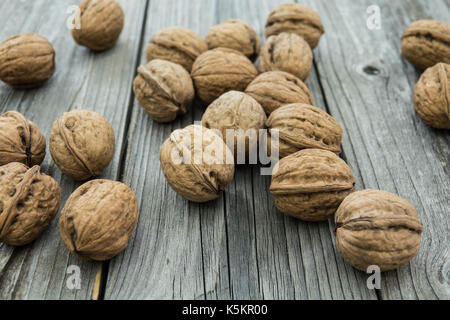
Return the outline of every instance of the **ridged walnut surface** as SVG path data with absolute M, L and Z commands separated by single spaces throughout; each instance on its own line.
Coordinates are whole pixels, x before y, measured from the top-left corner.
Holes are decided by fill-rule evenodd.
M 101 115 L 95 112 L 87 110 L 74 110 L 65 113 L 54 122 L 52 127 L 49 146 L 52 157 L 59 169 L 74 180 L 81 181 L 100 175 L 104 168 L 109 164 L 113 157 L 115 148 L 115 139 L 113 129 L 107 120 Z
M 103 51 L 109 49 L 115 45 L 119 37 L 124 25 L 124 12 L 118 3 L 113 0 L 85 0 L 79 5 L 80 13 L 80 29 L 76 28 L 72 29 L 72 36 L 77 43 L 90 49 L 96 51 Z
M 170 61 L 182 65 L 190 73 L 193 64 L 197 57 L 208 49 L 205 41 L 196 33 L 184 27 L 173 26 L 162 29 L 153 35 L 146 49 L 146 53 L 147 61 L 150 61 L 154 59 L 161 59 Z
M 426 124 L 436 128 L 445 129 L 450 129 L 450 64 L 439 63 L 434 66 L 427 69 L 421 76 L 415 87 L 413 97 L 415 109 L 416 111 Z
M 412 23 L 403 34 L 402 39 L 402 51 L 405 58 L 415 66 L 420 69 L 423 70 L 434 65 L 439 62 L 450 64 L 450 24 L 434 20 L 420 20 Z
M 247 86 L 245 92 L 259 102 L 265 111 L 267 115 L 270 115 L 273 111 L 286 104 L 297 103 L 314 104 L 312 95 L 305 84 L 298 78 L 290 73 L 279 71 L 271 71 L 260 74 Z
M 305 40 L 296 34 L 288 33 L 281 33 L 278 35 L 270 36 L 262 50 L 258 65 L 258 69 L 261 73 L 269 71 L 284 71 L 292 74 L 304 81 L 309 75 L 312 65 L 313 57 L 311 49 Z
M 46 153 L 46 142 L 45 138 L 35 124 L 27 119 L 21 114 L 15 111 L 9 111 L 0 116 L 0 166 L 12 162 L 20 162 L 25 164 L 30 167 L 34 165 L 38 165 L 42 163 Z
M 199 56 L 193 65 L 191 75 L 193 79 L 197 95 L 205 104 L 209 104 L 225 92 L 233 90 L 240 91 L 244 91 L 250 82 L 256 77 L 258 73 L 254 66 L 248 58 L 241 53 L 235 50 L 226 48 L 218 48 L 208 51 Z
M 294 33 L 302 37 L 310 46 L 313 50 L 318 45 L 321 35 L 325 32 L 319 15 L 314 10 L 302 5 L 294 3 L 287 3 L 281 5 L 273 10 L 267 19 L 265 33 L 266 37 L 279 34 L 283 32 Z
M 242 92 L 234 91 L 229 91 L 221 96 L 209 105 L 202 117 L 202 125 L 207 128 L 218 130 L 221 134 L 223 139 L 228 143 L 227 138 L 227 130 L 232 130 L 234 133 L 233 145 L 228 145 L 234 152 L 235 158 L 237 155 L 237 151 L 245 149 L 245 154 L 248 155 L 250 149 L 257 155 L 258 138 L 259 136 L 259 129 L 265 128 L 266 115 L 260 104 L 250 96 Z M 252 141 L 245 133 L 251 134 L 252 129 L 254 135 Z
M 221 138 L 212 130 L 196 125 L 191 125 L 183 129 L 175 130 L 163 144 L 160 153 L 160 162 L 162 170 L 170 186 L 181 196 L 191 201 L 198 202 L 205 202 L 218 198 L 220 194 L 231 181 L 234 174 L 234 161 L 232 153 Z
M 313 148 L 327 150 L 339 154 L 342 137 L 342 129 L 337 121 L 330 115 L 324 111 L 316 107 L 310 105 L 297 103 L 283 106 L 272 112 L 267 120 L 266 124 L 269 130 L 269 134 L 274 130 L 278 130 L 279 134 L 279 138 L 278 145 L 275 140 L 275 147 L 279 146 L 279 155 L 281 158 L 289 155 L 302 149 Z M 269 135 L 268 140 L 268 150 L 271 150 L 272 141 Z
M 0 80 L 15 88 L 32 88 L 41 86 L 45 82 L 54 74 L 55 68 L 55 52 L 53 47 L 49 41 L 44 37 L 37 34 L 30 33 L 28 34 L 19 34 L 8 38 L 0 44 Z
M 353 193 L 346 198 L 339 207 L 335 215 L 336 229 L 336 244 L 337 248 L 345 260 L 359 270 L 366 271 L 369 265 L 378 265 L 382 271 L 395 269 L 411 260 L 419 250 L 422 230 L 422 225 L 414 208 L 408 201 L 394 194 L 384 191 L 366 189 Z
M 222 47 L 233 49 L 242 53 L 251 60 L 255 60 L 258 56 L 261 48 L 260 40 L 258 35 L 252 27 L 245 22 L 240 20 L 232 19 L 212 27 L 208 32 L 205 39 L 209 49 L 212 49 Z
M 138 205 L 136 197 L 132 190 L 124 183 L 108 180 L 99 179 L 87 182 L 74 191 L 67 201 L 61 212 L 59 223 L 59 229 L 62 240 L 69 250 L 75 255 L 84 259 L 101 261 L 110 259 L 126 248 L 138 220 Z
M 13 162 L 0 167 L 0 242 L 5 242 L 11 245 L 19 246 L 28 244 L 36 239 L 49 224 L 55 216 L 58 210 L 61 196 L 61 191 L 57 182 L 51 177 L 41 173 L 39 166 L 34 166 L 30 169 L 22 163 Z
M 171 122 L 179 115 L 185 114 L 188 108 L 191 104 L 195 94 L 193 84 L 190 75 L 181 65 L 163 60 L 156 59 L 149 62 L 149 63 L 138 68 L 138 74 L 134 81 L 133 89 L 137 99 L 146 112 L 156 121 L 161 122 Z
M 327 150 L 315 149 L 304 149 L 282 159 L 275 166 L 270 187 L 270 191 L 274 198 L 278 210 L 286 214 L 305 221 L 322 221 L 327 219 L 334 214 L 343 199 L 355 190 L 355 179 L 351 170 L 346 163 L 335 154 Z

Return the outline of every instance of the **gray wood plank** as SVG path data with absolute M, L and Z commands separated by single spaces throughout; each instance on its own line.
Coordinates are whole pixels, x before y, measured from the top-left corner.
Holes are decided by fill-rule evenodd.
M 52 122 L 62 113 L 69 110 L 82 107 L 96 111 L 104 115 L 113 126 L 116 137 L 116 152 L 112 162 L 101 177 L 112 179 L 118 179 L 122 148 L 127 121 L 132 79 L 134 75 L 146 0 L 119 1 L 125 12 L 125 26 L 118 43 L 113 49 L 103 53 L 93 53 L 86 49 L 75 44 L 65 23 L 69 17 L 68 8 L 74 5 L 74 1 L 25 0 L 10 2 L 0 2 L 0 39 L 22 32 L 37 32 L 47 37 L 54 46 L 56 53 L 56 74 L 41 88 L 30 90 L 15 90 L 0 83 L 0 113 L 10 110 L 17 110 L 36 123 L 45 136 L 49 137 Z M 72 256 L 61 242 L 57 228 L 58 215 L 46 231 L 32 244 L 18 249 L 0 243 L 0 299 L 90 299 L 93 289 L 99 290 L 94 284 L 99 284 L 99 271 L 102 264 L 82 261 Z M 42 166 L 44 172 L 52 176 L 61 184 L 63 196 L 61 208 L 69 195 L 79 184 L 62 175 L 52 161 L 47 148 L 47 155 Z M 71 290 L 66 286 L 67 276 L 66 272 L 69 265 L 79 266 L 81 271 L 81 290 Z

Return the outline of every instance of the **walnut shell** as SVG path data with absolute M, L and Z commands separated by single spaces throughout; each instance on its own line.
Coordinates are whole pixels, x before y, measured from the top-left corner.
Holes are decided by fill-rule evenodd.
M 420 20 L 412 23 L 402 35 L 402 51 L 405 58 L 416 67 L 423 70 L 434 65 L 439 62 L 450 64 L 450 24 L 443 22 L 432 20 Z
M 277 35 L 283 32 L 294 33 L 302 37 L 309 45 L 313 50 L 318 44 L 321 36 L 324 32 L 324 30 L 320 17 L 317 12 L 305 6 L 295 3 L 285 3 L 276 8 L 270 13 L 265 26 L 266 27 L 265 32 L 266 37 L 269 37 L 273 35 Z
M 12 162 L 20 162 L 25 164 L 30 167 L 32 166 L 41 164 L 45 156 L 46 151 L 46 142 L 45 138 L 35 124 L 27 119 L 21 114 L 15 111 L 9 111 L 0 116 L 0 166 Z
M 278 130 L 279 139 L 275 144 L 279 151 L 279 156 L 282 158 L 303 149 L 311 148 L 327 150 L 339 154 L 342 137 L 342 129 L 338 122 L 330 115 L 324 111 L 311 105 L 297 103 L 283 106 L 271 113 L 266 122 L 269 132 L 268 139 L 268 150 L 271 150 L 271 134 L 272 130 Z
M 126 185 L 120 182 L 101 179 L 96 179 L 83 184 L 72 193 L 61 212 L 59 223 L 59 230 L 62 241 L 73 254 L 82 259 L 102 261 L 110 259 L 125 249 L 136 225 L 138 220 L 138 204 L 134 192 Z
M 434 66 L 427 69 L 421 76 L 415 87 L 413 95 L 414 105 L 416 111 L 426 124 L 436 128 L 445 129 L 450 129 L 450 64 L 439 63 Z
M 209 105 L 202 117 L 202 125 L 207 128 L 218 130 L 224 140 L 228 143 L 227 130 L 234 131 L 234 138 L 228 146 L 233 150 L 236 157 L 241 148 L 245 148 L 245 155 L 248 156 L 250 150 L 256 154 L 258 149 L 259 129 L 265 128 L 266 115 L 260 104 L 250 96 L 242 92 L 236 91 L 229 91 L 221 96 Z M 250 139 L 252 133 L 254 136 Z
M 231 152 L 222 139 L 211 130 L 198 125 L 191 125 L 183 129 L 175 130 L 163 144 L 160 153 L 160 162 L 163 173 L 169 184 L 178 194 L 187 199 L 194 202 L 205 202 L 218 198 L 220 194 L 231 181 L 234 174 L 234 160 Z
M 54 74 L 55 68 L 55 52 L 53 47 L 49 41 L 44 37 L 37 34 L 30 33 L 28 34 L 19 34 L 8 38 L 0 44 L 0 80 L 15 88 L 34 88 L 42 85 Z
M 336 213 L 335 217 L 336 229 L 336 247 L 345 260 L 359 270 L 366 271 L 368 266 L 377 265 L 383 271 L 395 269 L 411 260 L 419 250 L 422 230 L 422 225 L 414 208 L 408 201 L 394 194 L 384 191 L 367 189 L 353 193 L 343 200 Z
M 154 59 L 161 59 L 170 61 L 181 65 L 189 72 L 191 72 L 192 66 L 197 57 L 208 49 L 205 41 L 196 33 L 184 27 L 173 26 L 173 27 L 164 28 L 153 35 L 146 49 L 146 57 L 148 62 Z
M 55 216 L 58 210 L 61 197 L 61 190 L 57 182 L 52 178 L 44 174 L 40 173 L 40 167 L 36 165 L 30 168 L 21 163 L 16 162 L 12 162 L 0 167 L 0 242 L 4 242 L 12 245 L 19 246 L 27 244 L 35 240 L 49 224 Z
M 209 104 L 224 93 L 231 90 L 244 91 L 250 82 L 256 77 L 258 73 L 254 66 L 249 59 L 239 52 L 235 50 L 226 48 L 218 48 L 208 51 L 200 55 L 193 64 L 191 75 L 193 79 L 196 90 L 198 96 L 205 104 Z
M 169 122 L 175 120 L 177 115 L 181 115 L 186 113 L 194 98 L 195 92 L 190 74 L 180 65 L 164 60 L 155 59 L 150 61 L 149 63 L 138 68 L 138 74 L 134 81 L 133 89 L 137 99 L 144 109 L 155 121 L 162 122 Z
M 333 215 L 344 198 L 355 190 L 355 178 L 351 170 L 346 163 L 335 154 L 327 150 L 315 149 L 304 149 L 288 156 L 280 160 L 275 166 L 270 187 L 270 191 L 273 196 L 278 210 L 286 214 L 305 221 L 323 221 Z
M 124 25 L 124 13 L 120 5 L 115 0 L 85 0 L 79 5 L 80 15 L 79 28 L 72 29 L 72 35 L 74 39 L 78 44 L 86 47 L 94 51 L 103 51 L 109 49 L 114 46 L 119 37 Z
M 115 148 L 115 139 L 113 129 L 107 120 L 101 115 L 95 112 L 87 110 L 74 110 L 65 113 L 56 120 L 53 124 L 50 137 L 50 152 L 55 163 L 62 172 L 75 180 L 80 181 L 85 180 L 100 175 L 104 168 L 109 164 L 113 157 Z
M 265 111 L 267 115 L 270 115 L 273 111 L 286 104 L 297 103 L 314 104 L 312 95 L 305 84 L 298 78 L 292 74 L 280 71 L 271 71 L 260 74 L 247 86 L 245 92 L 259 102 Z
M 313 57 L 311 49 L 307 43 L 300 36 L 290 33 L 281 33 L 278 35 L 270 36 L 262 50 L 258 65 L 258 69 L 261 73 L 269 71 L 284 71 L 292 74 L 304 81 L 309 75 L 312 65 Z
M 253 61 L 258 57 L 261 47 L 260 38 L 253 28 L 243 21 L 234 19 L 231 19 L 212 27 L 208 32 L 205 39 L 209 49 L 212 49 L 220 47 L 228 48 L 236 50 L 242 53 Z

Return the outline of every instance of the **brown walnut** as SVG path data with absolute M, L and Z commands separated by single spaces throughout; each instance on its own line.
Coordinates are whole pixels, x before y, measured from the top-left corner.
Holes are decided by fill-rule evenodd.
M 420 20 L 412 23 L 402 35 L 402 51 L 405 58 L 416 67 L 423 70 L 434 65 L 439 62 L 450 64 L 450 24 L 443 22 L 432 20 Z
M 231 90 L 244 91 L 250 82 L 256 77 L 258 73 L 254 66 L 248 58 L 241 53 L 235 50 L 226 48 L 218 48 L 208 51 L 200 55 L 196 60 L 192 68 L 191 76 L 192 76 L 198 97 L 207 105 L 224 93 Z
M 305 6 L 295 3 L 287 3 L 281 5 L 273 10 L 267 19 L 265 33 L 266 37 L 269 37 L 273 35 L 277 35 L 283 32 L 294 33 L 304 38 L 311 48 L 314 49 L 318 44 L 321 36 L 324 32 L 324 30 L 320 17 L 317 12 Z
M 330 115 L 324 111 L 316 107 L 310 105 L 297 103 L 283 106 L 272 112 L 267 120 L 266 124 L 269 130 L 268 143 L 268 150 L 271 150 L 271 144 L 275 143 L 274 147 L 278 147 L 280 159 L 300 150 L 309 148 L 322 149 L 330 151 L 339 154 L 342 137 L 342 129 L 337 121 Z M 278 142 L 271 140 L 271 134 L 273 130 L 278 130 L 279 137 Z
M 114 0 L 84 0 L 79 7 L 80 11 L 79 24 L 77 27 L 77 15 L 74 19 L 75 26 L 72 30 L 72 35 L 74 39 L 78 44 L 86 47 L 94 51 L 103 51 L 109 49 L 114 46 L 119 37 L 124 25 L 124 13 L 120 5 Z
M 313 57 L 311 49 L 307 43 L 298 35 L 290 33 L 280 33 L 280 35 L 270 36 L 262 50 L 258 65 L 258 69 L 261 73 L 269 71 L 284 71 L 292 74 L 304 81 L 309 75 L 312 65 Z
M 104 168 L 109 164 L 113 157 L 115 148 L 115 139 L 113 129 L 107 120 L 101 115 L 95 112 L 87 110 L 74 110 L 65 113 L 54 122 L 51 131 L 49 148 L 53 159 L 56 164 L 61 171 L 73 179 L 79 181 L 85 180 L 100 175 Z
M 212 27 L 208 32 L 205 39 L 209 49 L 212 49 L 220 47 L 228 48 L 236 50 L 242 53 L 253 61 L 258 57 L 261 45 L 259 37 L 255 30 L 249 26 L 246 22 L 240 20 L 232 19 Z
M 194 98 L 195 92 L 190 74 L 180 65 L 164 60 L 155 59 L 146 64 L 139 67 L 137 76 L 133 86 L 134 92 L 139 102 L 147 113 L 156 121 L 161 122 L 169 122 L 175 120 L 177 115 L 181 115 L 186 113 Z
M 28 120 L 21 114 L 15 111 L 9 111 L 0 116 L 0 166 L 12 162 L 20 162 L 25 164 L 30 167 L 32 166 L 41 164 L 45 156 L 46 144 L 45 138 L 34 123 Z
M 436 128 L 445 129 L 450 129 L 450 64 L 439 63 L 434 66 L 427 69 L 421 76 L 415 87 L 413 95 L 414 105 L 416 111 L 426 124 Z
M 59 223 L 59 230 L 61 238 L 68 249 L 76 256 L 84 259 L 101 261 L 110 259 L 126 248 L 138 220 L 138 204 L 134 192 L 126 185 L 120 182 L 101 179 L 96 179 L 83 184 L 72 193 L 61 212 Z
M 191 72 L 192 66 L 197 57 L 208 49 L 205 41 L 196 33 L 184 27 L 173 26 L 173 27 L 164 28 L 153 35 L 146 49 L 146 53 L 147 61 L 150 61 L 154 59 L 161 59 L 170 61 L 181 65 L 189 72 Z
M 61 196 L 61 191 L 57 182 L 52 178 L 44 174 L 40 173 L 40 167 L 36 165 L 30 168 L 21 163 L 16 162 L 12 162 L 0 167 L 0 242 L 4 242 L 12 245 L 19 246 L 27 244 L 35 240 L 49 224 L 55 216 L 58 210 Z
M 411 260 L 419 250 L 422 230 L 422 225 L 414 208 L 408 201 L 394 194 L 384 191 L 367 189 L 353 193 L 343 200 L 336 213 L 335 217 L 336 229 L 336 247 L 345 260 L 359 270 L 366 271 L 368 266 L 377 265 L 383 271 L 395 269 Z
M 265 111 L 267 115 L 270 115 L 273 111 L 286 104 L 297 103 L 314 104 L 312 95 L 305 84 L 298 78 L 292 74 L 280 71 L 271 71 L 260 74 L 247 86 L 245 92 L 259 102 Z
M 232 153 L 221 138 L 214 131 L 198 125 L 191 125 L 183 129 L 175 130 L 163 144 L 160 153 L 160 162 L 163 173 L 169 184 L 177 193 L 188 200 L 195 202 L 204 202 L 216 199 L 229 183 L 232 179 L 234 174 L 234 161 Z
M 299 219 L 307 221 L 322 221 L 327 219 L 333 215 L 344 198 L 355 190 L 355 179 L 351 170 L 346 163 L 335 154 L 329 151 L 320 149 L 304 149 L 288 156 L 280 160 L 275 166 L 270 187 L 270 192 L 274 197 L 276 205 L 279 211 Z
M 34 88 L 42 85 L 54 74 L 55 68 L 55 52 L 53 47 L 49 41 L 41 35 L 31 33 L 29 34 L 19 34 L 8 38 L 0 44 L 0 80 L 15 88 Z

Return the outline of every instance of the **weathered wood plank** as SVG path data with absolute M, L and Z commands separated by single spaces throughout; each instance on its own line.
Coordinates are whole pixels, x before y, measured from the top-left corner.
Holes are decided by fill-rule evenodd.
M 146 0 L 119 1 L 125 12 L 125 27 L 116 47 L 106 52 L 96 54 L 75 44 L 65 24 L 70 15 L 66 10 L 75 3 L 69 0 L 59 1 L 44 0 L 40 1 L 24 0 L 26 1 L 0 2 L 0 39 L 22 32 L 37 32 L 47 37 L 54 46 L 56 53 L 56 72 L 50 81 L 41 88 L 32 90 L 15 90 L 0 83 L 0 113 L 10 110 L 17 110 L 36 123 L 48 139 L 52 122 L 63 112 L 80 107 L 87 108 L 101 113 L 109 120 L 114 129 L 116 137 L 116 156 L 101 177 L 112 179 L 118 179 L 122 147 L 128 115 L 131 87 L 139 44 Z M 33 243 L 25 247 L 15 248 L 0 243 L 0 299 L 90 299 L 96 276 L 101 264 L 82 261 L 72 256 L 61 242 L 57 228 L 58 216 L 43 234 Z M 72 191 L 79 185 L 62 175 L 53 163 L 47 149 L 47 155 L 42 167 L 44 172 L 52 176 L 61 184 L 63 196 L 61 207 Z M 81 290 L 71 290 L 65 285 L 68 279 L 67 268 L 71 265 L 79 266 L 81 271 Z

